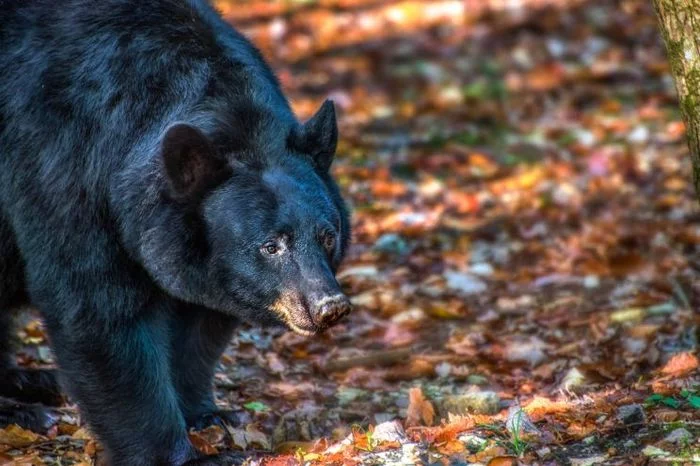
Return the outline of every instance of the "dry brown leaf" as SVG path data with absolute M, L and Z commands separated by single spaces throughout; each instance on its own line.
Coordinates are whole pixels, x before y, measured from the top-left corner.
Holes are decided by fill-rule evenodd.
M 434 408 L 431 402 L 426 399 L 420 387 L 414 387 L 409 390 L 409 404 L 407 414 L 406 424 L 409 426 L 414 426 L 423 425 L 432 426 L 435 414 Z
M 266 449 L 267 450 L 271 449 L 271 445 L 269 440 L 266 435 L 261 432 L 252 424 L 248 424 L 245 429 L 236 428 L 227 426 L 227 430 L 231 436 L 234 445 L 244 450 L 249 447 Z
M 198 432 L 199 435 L 209 443 L 213 445 L 216 445 L 222 442 L 225 438 L 226 433 L 222 427 L 216 425 L 212 425 Z
M 197 432 L 191 432 L 188 434 L 191 442 L 194 447 L 201 452 L 207 455 L 212 455 L 218 453 L 218 449 L 208 441 L 205 437 L 201 435 Z

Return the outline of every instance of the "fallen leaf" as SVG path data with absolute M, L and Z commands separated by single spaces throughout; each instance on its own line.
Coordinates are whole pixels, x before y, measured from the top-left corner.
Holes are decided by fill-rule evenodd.
M 487 466 L 516 466 L 518 463 L 516 458 L 511 456 L 498 456 L 491 459 L 487 464 Z
M 41 439 L 41 436 L 29 430 L 24 429 L 14 424 L 0 430 L 0 444 L 17 448 L 21 447 L 25 447 L 35 443 Z
M 689 352 L 682 352 L 674 355 L 662 369 L 661 372 L 665 375 L 679 377 L 697 369 L 700 364 L 697 357 Z
M 433 424 L 435 413 L 434 407 L 430 401 L 426 399 L 420 387 L 414 387 L 409 390 L 409 407 L 408 405 L 406 424 L 409 426 L 425 425 L 430 426 Z

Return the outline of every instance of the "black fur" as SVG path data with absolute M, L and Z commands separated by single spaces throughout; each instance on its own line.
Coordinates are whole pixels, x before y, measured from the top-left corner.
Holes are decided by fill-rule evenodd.
M 337 129 L 332 104 L 328 104 L 305 126 L 296 121 L 274 75 L 256 50 L 201 0 L 62 0 L 0 0 L 0 361 L 0 373 L 23 382 L 23 391 L 10 383 L 0 384 L 0 396 L 47 402 L 55 395 L 55 380 L 49 373 L 33 374 L 15 369 L 10 356 L 10 311 L 30 303 L 41 311 L 56 355 L 64 386 L 107 449 L 113 466 L 230 464 L 233 457 L 200 458 L 186 437 L 187 426 L 230 416 L 217 412 L 211 393 L 211 378 L 218 358 L 239 320 L 263 325 L 284 323 L 305 334 L 322 331 L 350 307 L 333 276 L 351 237 L 347 210 L 328 171 L 335 148 Z M 0 399 L 0 421 L 45 427 L 50 416 L 37 408 Z

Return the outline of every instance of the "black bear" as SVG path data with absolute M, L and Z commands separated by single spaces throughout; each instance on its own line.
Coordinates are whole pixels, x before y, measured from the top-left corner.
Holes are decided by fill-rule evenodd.
M 33 402 L 54 402 L 60 392 L 53 372 L 16 368 L 10 351 L 11 311 L 29 304 L 40 310 L 59 366 L 58 379 L 107 450 L 112 466 L 219 465 L 242 461 L 234 454 L 203 458 L 188 441 L 187 427 L 225 420 L 231 415 L 217 411 L 210 386 L 215 364 L 239 320 L 259 325 L 284 324 L 302 334 L 312 335 L 332 325 L 351 308 L 334 275 L 350 239 L 348 213 L 329 171 L 338 140 L 334 106 L 329 101 L 304 125 L 295 118 L 274 74 L 253 46 L 223 20 L 204 0 L 0 0 L 0 409 L 0 422 L 45 429 L 52 417 Z

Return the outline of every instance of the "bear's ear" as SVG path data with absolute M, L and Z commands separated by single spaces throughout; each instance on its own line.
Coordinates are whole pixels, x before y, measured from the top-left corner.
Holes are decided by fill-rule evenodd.
M 311 155 L 316 165 L 320 171 L 325 172 L 329 170 L 335 154 L 338 137 L 338 131 L 334 103 L 330 100 L 326 100 L 321 107 L 312 118 L 302 125 L 294 129 L 290 136 L 289 144 L 290 148 L 296 151 Z
M 206 135 L 197 128 L 183 123 L 176 123 L 168 128 L 163 138 L 161 148 L 161 155 L 167 181 L 172 195 L 179 199 L 187 199 L 201 192 L 217 180 L 226 167 L 225 161 L 218 157 L 214 148 Z

